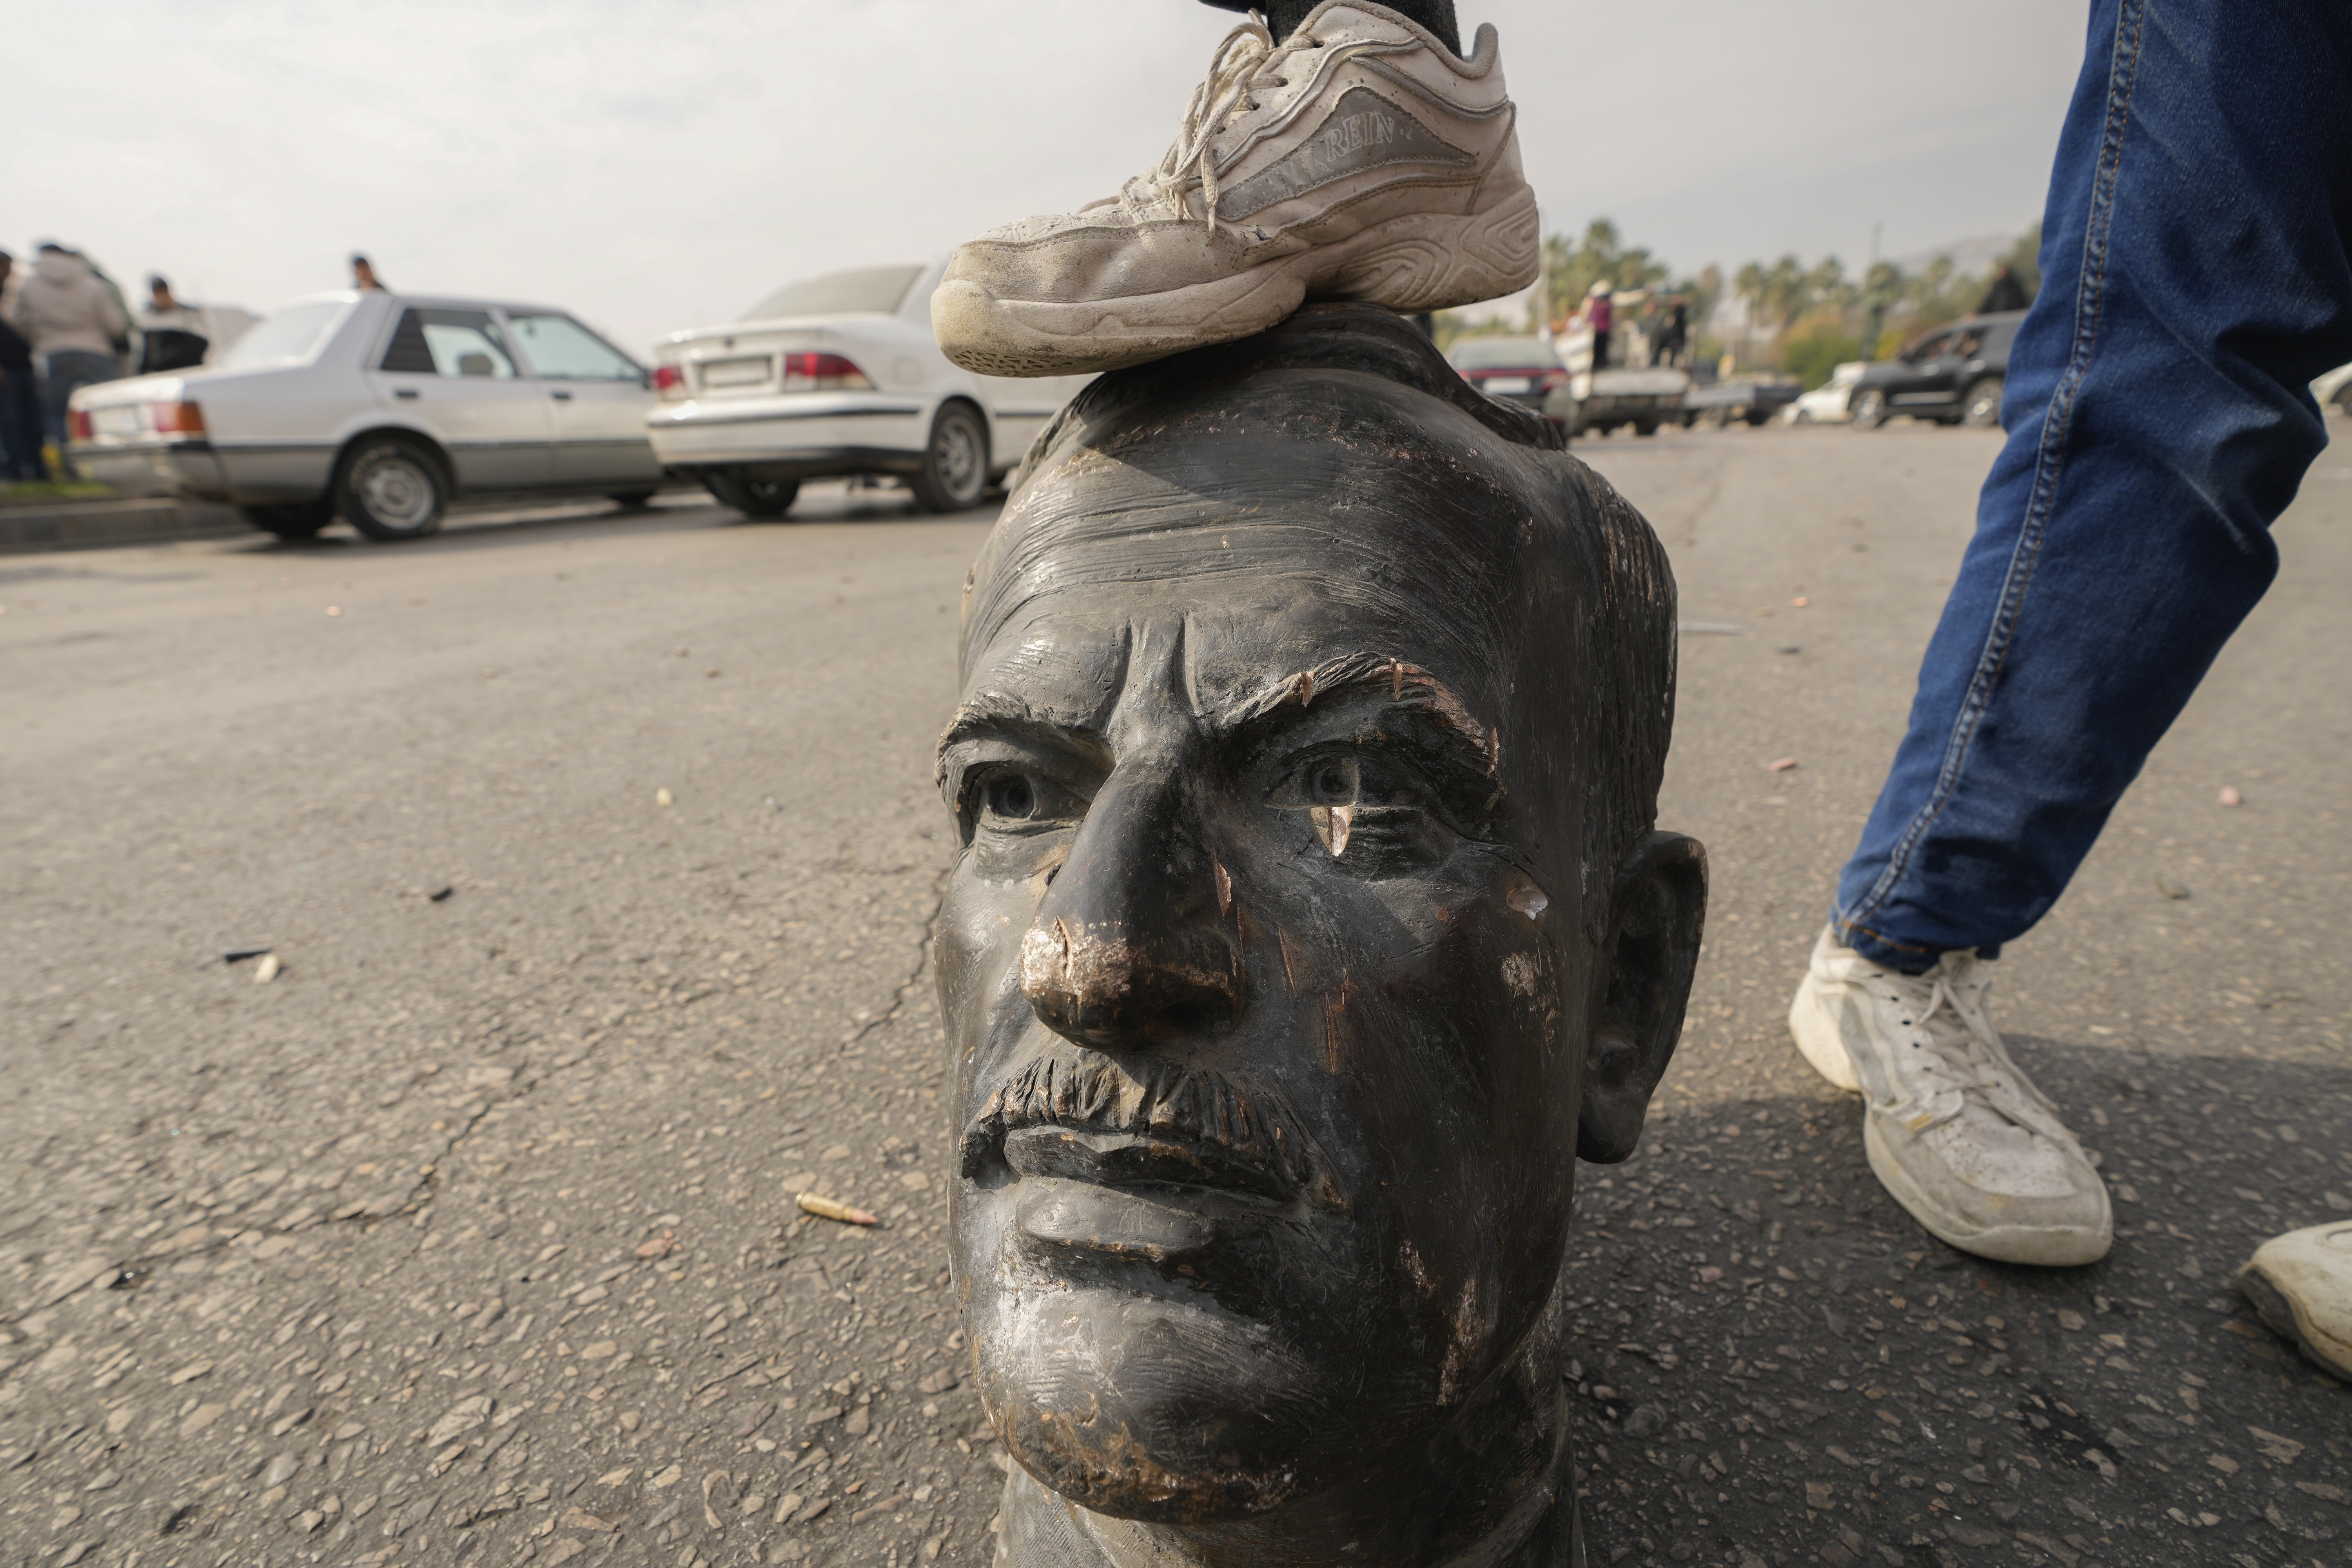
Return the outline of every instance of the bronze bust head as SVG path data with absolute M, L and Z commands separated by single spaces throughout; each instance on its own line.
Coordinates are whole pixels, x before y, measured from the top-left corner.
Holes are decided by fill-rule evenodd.
M 1535 418 L 1472 393 L 1408 323 L 1369 307 L 1319 307 L 1262 336 L 1112 374 L 1091 386 L 1039 441 L 967 584 L 961 702 L 940 747 L 940 781 L 962 837 L 940 924 L 939 982 L 958 1075 L 954 1266 L 982 1395 L 1013 1458 L 997 1549 L 1008 1564 L 1568 1564 L 1581 1556 L 1562 1413 L 1564 1262 L 1575 1161 L 1624 1158 L 1675 1045 L 1701 933 L 1705 859 L 1695 841 L 1652 830 L 1671 723 L 1675 629 L 1672 576 L 1648 526 Z

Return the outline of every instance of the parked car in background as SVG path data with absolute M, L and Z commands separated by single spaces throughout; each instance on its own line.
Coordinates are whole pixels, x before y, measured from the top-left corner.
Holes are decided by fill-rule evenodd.
M 2352 364 L 2347 364 L 2326 374 L 2312 384 L 2312 391 L 2324 414 L 2332 411 L 2352 416 Z
M 1473 335 L 1456 339 L 1447 353 L 1447 359 L 1468 384 L 1486 395 L 1542 413 L 1550 394 L 1568 380 L 1568 374 L 1549 341 L 1535 336 Z
M 1898 414 L 1949 425 L 1998 426 L 2010 347 L 2026 313 L 2021 310 L 1970 316 L 1923 334 L 1895 358 L 1870 365 L 1855 384 L 1849 399 L 1853 426 L 1871 430 Z
M 1713 384 L 1693 386 L 1683 399 L 1683 423 L 1686 426 L 1705 424 L 1717 428 L 1742 422 L 1760 427 L 1796 402 L 1801 391 L 1795 379 L 1759 373 Z
M 873 266 L 788 283 L 729 325 L 673 333 L 657 344 L 655 383 L 660 400 L 646 417 L 654 449 L 673 473 L 701 482 L 719 500 L 751 517 L 782 517 L 804 481 L 825 477 L 879 474 L 901 477 L 926 510 L 948 511 L 973 506 L 992 481 L 1016 465 L 1035 436 L 1091 376 L 1001 378 L 963 371 L 940 353 L 930 322 L 929 301 L 944 262 Z
M 644 431 L 645 412 L 653 403 L 650 372 L 556 307 L 348 291 L 303 299 L 266 318 L 207 368 L 113 381 L 79 390 L 71 398 L 69 456 L 81 472 L 104 482 L 136 485 L 161 479 L 187 499 L 236 504 L 256 525 L 286 538 L 310 538 L 338 516 L 380 542 L 420 538 L 437 531 L 452 500 L 483 496 L 599 492 L 629 505 L 648 500 L 665 477 Z
M 1781 412 L 1784 420 L 1793 425 L 1846 423 L 1852 416 L 1850 403 L 1851 392 L 1867 368 L 1866 362 L 1845 362 L 1835 365 L 1830 381 L 1822 386 L 1801 394 Z

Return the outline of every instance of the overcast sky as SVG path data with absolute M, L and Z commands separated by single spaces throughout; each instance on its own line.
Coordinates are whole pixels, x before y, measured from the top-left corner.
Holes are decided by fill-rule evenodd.
M 119 1 L 22 7 L 7 23 L 9 133 L 0 140 L 0 247 L 19 253 L 52 236 L 84 248 L 127 286 L 151 269 L 173 276 L 184 295 L 257 309 L 345 281 L 347 253 L 365 250 L 394 289 L 551 301 L 572 308 L 639 353 L 662 331 L 730 318 L 782 281 L 815 269 L 938 254 L 993 224 L 1107 195 L 1162 153 L 1217 41 L 1236 17 L 1188 0 L 593 0 L 526 5 L 492 0 Z M 2026 225 L 2038 216 L 2057 130 L 2083 49 L 2083 7 L 2044 0 L 1986 0 L 1964 8 L 1864 0 L 1685 0 L 1675 5 L 1458 0 L 1465 26 L 1497 25 L 1528 166 L 1551 228 L 1574 231 L 1601 214 L 1685 270 L 1790 252 L 1862 264 L 1876 221 L 1890 257 Z

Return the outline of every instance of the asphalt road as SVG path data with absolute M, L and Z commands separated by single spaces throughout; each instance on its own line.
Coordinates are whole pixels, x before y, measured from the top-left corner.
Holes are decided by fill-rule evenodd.
M 0 563 L 0 1564 L 985 1563 L 1003 1458 L 966 1388 L 943 1252 L 946 1071 L 924 941 L 952 836 L 930 783 L 929 746 L 952 695 L 952 605 L 987 519 L 916 519 L 886 493 L 824 490 L 789 525 L 747 525 L 710 507 L 479 520 L 413 548 L 233 541 Z M 2339 1565 L 2352 1539 L 2352 1397 L 2253 1323 L 2229 1275 L 2263 1236 L 2352 1208 L 2345 771 L 2352 762 L 2352 468 L 2331 452 L 2279 531 L 2287 570 L 2123 808 L 2073 893 L 2001 965 L 1995 1006 L 2017 1053 L 2106 1161 L 2122 1232 L 2107 1263 L 2058 1273 L 1983 1265 L 1926 1238 L 1874 1186 L 1861 1155 L 1858 1105 L 1816 1080 L 1788 1045 L 1780 1014 L 1895 733 L 1992 445 L 1976 432 L 1895 429 L 1682 433 L 1580 447 L 1653 519 L 1675 558 L 1685 623 L 1680 721 L 1662 821 L 1711 845 L 1717 892 L 1691 1026 L 1640 1156 L 1587 1174 L 1579 1237 L 1587 1344 L 1573 1393 L 1598 1562 Z M 798 1215 L 803 1188 L 876 1210 L 874 1231 Z M 266 943 L 284 966 L 268 984 L 225 952 Z

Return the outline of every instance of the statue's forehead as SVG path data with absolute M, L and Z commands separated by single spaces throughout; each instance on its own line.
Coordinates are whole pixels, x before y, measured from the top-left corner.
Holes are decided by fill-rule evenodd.
M 1498 649 L 1476 647 L 1445 619 L 1444 607 L 1360 578 L 1263 572 L 1221 581 L 1216 575 L 1073 584 L 1030 598 L 1003 625 L 972 661 L 964 696 L 998 693 L 1070 724 L 1098 723 L 1138 684 L 1166 686 L 1199 712 L 1243 713 L 1282 694 L 1312 696 L 1317 683 L 1391 681 L 1444 691 L 1465 723 L 1496 723 Z

